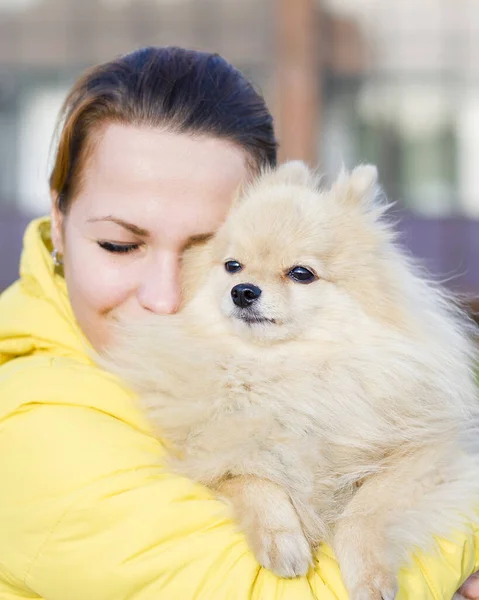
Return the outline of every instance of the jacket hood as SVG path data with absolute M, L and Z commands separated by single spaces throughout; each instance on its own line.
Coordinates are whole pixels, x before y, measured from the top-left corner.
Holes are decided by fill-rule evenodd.
M 65 280 L 55 267 L 51 255 L 52 245 L 50 233 L 50 218 L 40 218 L 31 222 L 25 232 L 23 249 L 20 266 L 20 279 L 0 295 L 0 364 L 19 357 L 40 353 L 71 357 L 89 363 L 88 353 L 89 345 L 75 320 L 68 297 Z

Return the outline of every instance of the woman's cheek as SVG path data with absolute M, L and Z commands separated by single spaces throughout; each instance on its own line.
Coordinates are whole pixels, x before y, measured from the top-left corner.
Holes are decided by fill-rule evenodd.
M 108 256 L 102 257 L 101 255 L 92 261 L 89 268 L 85 268 L 85 264 L 72 265 L 73 269 L 74 286 L 89 307 L 96 312 L 103 313 L 118 307 L 134 293 L 135 283 L 135 273 L 129 266 Z

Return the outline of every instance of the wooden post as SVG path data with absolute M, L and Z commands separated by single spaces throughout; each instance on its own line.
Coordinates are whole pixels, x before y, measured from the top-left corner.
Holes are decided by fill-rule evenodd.
M 301 159 L 314 166 L 319 159 L 317 155 L 321 101 L 320 87 L 321 83 L 319 53 L 320 49 L 319 38 L 320 7 L 319 0 L 276 0 L 276 46 L 277 58 L 275 94 L 275 111 L 277 132 L 280 144 L 280 161 L 291 159 Z

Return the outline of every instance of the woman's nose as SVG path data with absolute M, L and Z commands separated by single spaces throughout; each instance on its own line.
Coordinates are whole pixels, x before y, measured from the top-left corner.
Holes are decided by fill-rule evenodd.
M 156 260 L 151 262 L 145 270 L 144 276 L 138 292 L 138 300 L 142 308 L 156 314 L 170 314 L 174 313 L 178 310 L 180 303 L 180 296 L 179 257 L 172 253 L 163 253 Z

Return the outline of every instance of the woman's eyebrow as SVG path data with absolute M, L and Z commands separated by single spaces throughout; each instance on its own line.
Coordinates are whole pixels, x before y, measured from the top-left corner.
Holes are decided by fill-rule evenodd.
M 144 237 L 145 238 L 149 236 L 149 232 L 146 230 L 122 219 L 108 215 L 108 216 L 96 218 L 91 218 L 86 221 L 90 223 L 97 222 L 112 222 L 117 224 L 134 234 L 140 237 Z
M 199 243 L 205 241 L 206 241 L 212 237 L 213 237 L 214 233 L 215 232 L 209 232 L 207 233 L 202 233 L 190 236 L 188 239 L 188 243 L 191 244 Z

